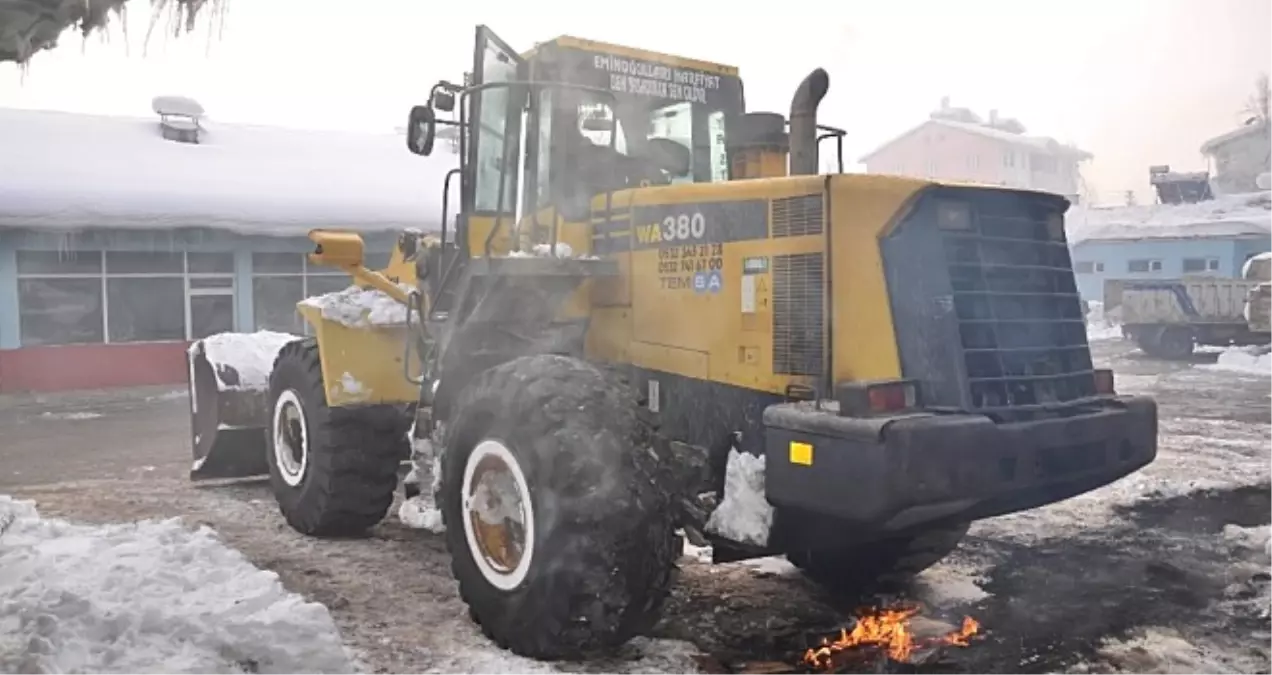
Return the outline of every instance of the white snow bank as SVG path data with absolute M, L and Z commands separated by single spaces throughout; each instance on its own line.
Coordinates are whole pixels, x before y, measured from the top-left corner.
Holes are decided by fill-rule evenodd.
M 1222 531 L 1223 538 L 1231 565 L 1226 573 L 1231 582 L 1224 590 L 1225 600 L 1221 603 L 1228 613 L 1238 616 L 1257 618 L 1266 625 L 1272 614 L 1272 582 L 1265 576 L 1272 561 L 1272 526 L 1244 527 L 1228 523 Z M 1266 632 L 1262 637 L 1263 644 L 1267 644 Z M 1267 663 L 1266 651 L 1262 664 Z
M 279 351 L 288 343 L 302 338 L 294 335 L 269 331 L 259 331 L 252 333 L 219 333 L 193 343 L 188 350 L 192 356 L 202 350 L 218 379 L 219 388 L 223 390 L 245 390 L 264 391 L 268 386 L 268 379 Z
M 533 246 L 531 251 L 515 251 L 510 253 L 508 257 L 550 257 L 571 258 L 575 256 L 572 248 L 568 243 L 562 242 L 558 242 L 554 247 L 548 244 L 537 244 Z
M 327 608 L 283 589 L 276 574 L 255 568 L 239 553 L 223 545 L 210 529 L 187 530 L 178 520 L 148 521 L 123 525 L 88 526 L 41 518 L 32 504 L 0 495 L 0 523 L 13 519 L 0 541 L 0 672 L 96 672 L 119 673 L 158 672 L 351 672 L 353 667 Z
M 1106 640 L 1098 650 L 1097 655 L 1117 672 L 1176 674 L 1209 673 L 1238 673 L 1247 671 L 1230 662 L 1222 652 L 1189 642 L 1174 630 L 1166 628 L 1145 628 L 1129 640 Z M 1104 669 L 1083 664 L 1075 668 L 1073 672 L 1108 672 Z
M 208 227 L 269 236 L 302 235 L 314 227 L 349 228 L 367 231 L 395 231 L 410 227 L 436 229 L 445 172 L 458 165 L 458 158 L 443 152 L 424 159 L 408 152 L 402 135 L 312 131 L 219 123 L 203 117 L 199 145 L 163 140 L 157 118 L 127 118 L 32 110 L 0 109 L 0 227 L 38 227 L 67 229 Z
M 88 411 L 70 412 L 46 412 L 41 414 L 42 418 L 50 420 L 72 420 L 70 421 L 96 419 L 102 417 L 102 413 Z
M 1122 337 L 1121 326 L 1105 316 L 1103 309 L 1103 301 L 1089 301 L 1088 306 L 1088 312 L 1086 316 L 1086 326 L 1088 341 L 1095 341 L 1117 339 Z
M 710 532 L 735 541 L 761 546 L 766 546 L 773 517 L 773 508 L 765 496 L 765 458 L 732 449 L 727 460 L 724 493 L 721 503 L 711 514 L 705 527 Z
M 1202 367 L 1206 368 L 1267 376 L 1272 376 L 1272 353 L 1268 353 L 1268 347 L 1252 346 L 1254 347 L 1233 347 L 1222 350 L 1215 364 L 1208 364 Z
M 1070 244 L 1077 244 L 1087 240 L 1110 239 L 1185 238 L 1208 236 L 1241 236 L 1246 235 L 1267 236 L 1271 231 L 1272 193 L 1261 192 L 1218 196 L 1214 199 L 1194 204 L 1153 204 L 1111 207 L 1077 207 L 1070 209 L 1066 216 L 1066 234 Z
M 1243 527 L 1233 524 L 1227 524 L 1223 530 L 1223 538 L 1233 547 L 1263 552 L 1267 556 L 1272 556 L 1272 526 Z
M 430 671 L 445 673 L 523 673 L 601 672 L 606 673 L 696 673 L 701 672 L 694 657 L 701 652 L 691 643 L 675 640 L 637 637 L 622 647 L 613 657 L 580 663 L 558 663 L 539 661 L 521 657 L 495 647 L 474 629 L 472 636 L 460 636 L 443 652 L 433 654 Z
M 436 505 L 431 492 L 425 491 L 404 501 L 399 509 L 398 515 L 399 519 L 406 527 L 425 530 L 437 534 L 445 533 L 445 527 L 440 510 Z
M 356 285 L 352 285 L 343 290 L 305 299 L 300 304 L 319 309 L 323 318 L 354 328 L 397 325 L 405 324 L 407 317 L 407 307 L 382 291 L 372 288 L 362 288 Z M 403 283 L 403 290 L 409 292 L 411 288 Z

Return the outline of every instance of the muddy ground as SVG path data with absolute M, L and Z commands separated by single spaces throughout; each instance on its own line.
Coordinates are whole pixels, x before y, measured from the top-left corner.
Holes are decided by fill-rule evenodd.
M 1162 433 L 1159 460 L 1140 474 L 1091 494 L 1036 511 L 979 522 L 956 554 L 928 572 L 905 594 L 933 618 L 953 622 L 971 614 L 985 627 L 983 639 L 922 670 L 960 672 L 1269 672 L 1268 561 L 1266 548 L 1241 538 L 1242 529 L 1269 525 L 1269 378 L 1216 371 L 1205 354 L 1190 363 L 1170 364 L 1147 360 L 1119 341 L 1094 343 L 1097 359 L 1116 368 L 1121 392 L 1153 394 L 1159 401 Z M 509 665 L 472 627 L 451 578 L 441 537 L 404 527 L 393 514 L 366 539 L 323 541 L 299 537 L 284 524 L 264 484 L 198 487 L 185 480 L 190 461 L 187 399 L 171 387 L 38 397 L 0 396 L 0 492 L 37 500 L 42 513 L 93 522 L 175 517 L 209 525 L 259 566 L 276 571 L 287 587 L 327 605 L 366 669 L 379 672 L 500 671 Z M 732 670 L 757 660 L 793 661 L 811 640 L 843 624 L 851 603 L 832 601 L 780 559 L 714 566 L 687 555 L 664 620 L 652 636 L 690 641 L 705 655 L 704 668 Z M 565 670 L 610 671 L 626 669 L 621 656 L 615 661 L 565 665 Z

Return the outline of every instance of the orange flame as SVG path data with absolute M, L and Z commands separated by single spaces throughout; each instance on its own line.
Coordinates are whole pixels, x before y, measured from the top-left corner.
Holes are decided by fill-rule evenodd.
M 909 620 L 920 611 L 917 606 L 876 610 L 862 612 L 852 630 L 842 629 L 840 635 L 834 640 L 824 639 L 819 647 L 807 650 L 803 659 L 804 663 L 822 671 L 827 671 L 836 667 L 835 656 L 847 650 L 862 648 L 873 648 L 897 662 L 909 662 L 915 649 L 942 644 L 964 647 L 969 645 L 971 638 L 979 633 L 980 624 L 972 617 L 964 617 L 961 628 L 944 636 L 923 640 L 916 640 L 910 631 Z

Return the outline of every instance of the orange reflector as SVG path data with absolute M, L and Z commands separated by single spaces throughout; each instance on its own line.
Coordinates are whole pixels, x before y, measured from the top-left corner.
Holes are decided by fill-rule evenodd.
M 1094 369 L 1095 388 L 1096 393 L 1102 395 L 1111 395 L 1115 394 L 1115 385 L 1114 374 L 1111 369 Z

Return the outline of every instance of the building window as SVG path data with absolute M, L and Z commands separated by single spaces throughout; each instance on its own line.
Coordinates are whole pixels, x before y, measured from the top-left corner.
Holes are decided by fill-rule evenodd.
M 1015 167 L 1015 153 L 1010 150 L 1004 152 L 1003 159 L 1003 165 L 1006 167 Z
M 114 251 L 17 251 L 20 337 L 22 346 L 188 340 L 219 332 L 234 330 L 234 303 L 233 254 L 228 252 Z
M 980 163 L 980 159 L 979 155 L 970 155 L 967 159 L 967 164 L 968 168 L 974 170 L 979 169 Z
M 1183 273 L 1195 273 L 1219 270 L 1219 258 L 1185 258 L 1183 261 Z
M 938 163 L 934 160 L 929 160 L 927 164 L 927 173 L 928 177 L 933 177 L 937 176 L 938 172 Z
M 1127 264 L 1127 271 L 1130 273 L 1139 273 L 1160 272 L 1163 268 L 1161 260 L 1153 259 L 1141 259 L 1137 260 L 1130 260 Z
M 1075 273 L 1081 274 L 1100 273 L 1104 272 L 1104 262 L 1080 261 L 1074 264 L 1074 269 Z
M 255 330 L 268 330 L 296 334 L 307 334 L 311 331 L 295 308 L 304 299 L 342 290 L 350 286 L 351 278 L 342 271 L 310 264 L 305 253 L 252 253 L 253 272 L 252 287 Z M 387 265 L 387 257 L 368 254 L 363 263 L 371 269 L 380 269 Z

